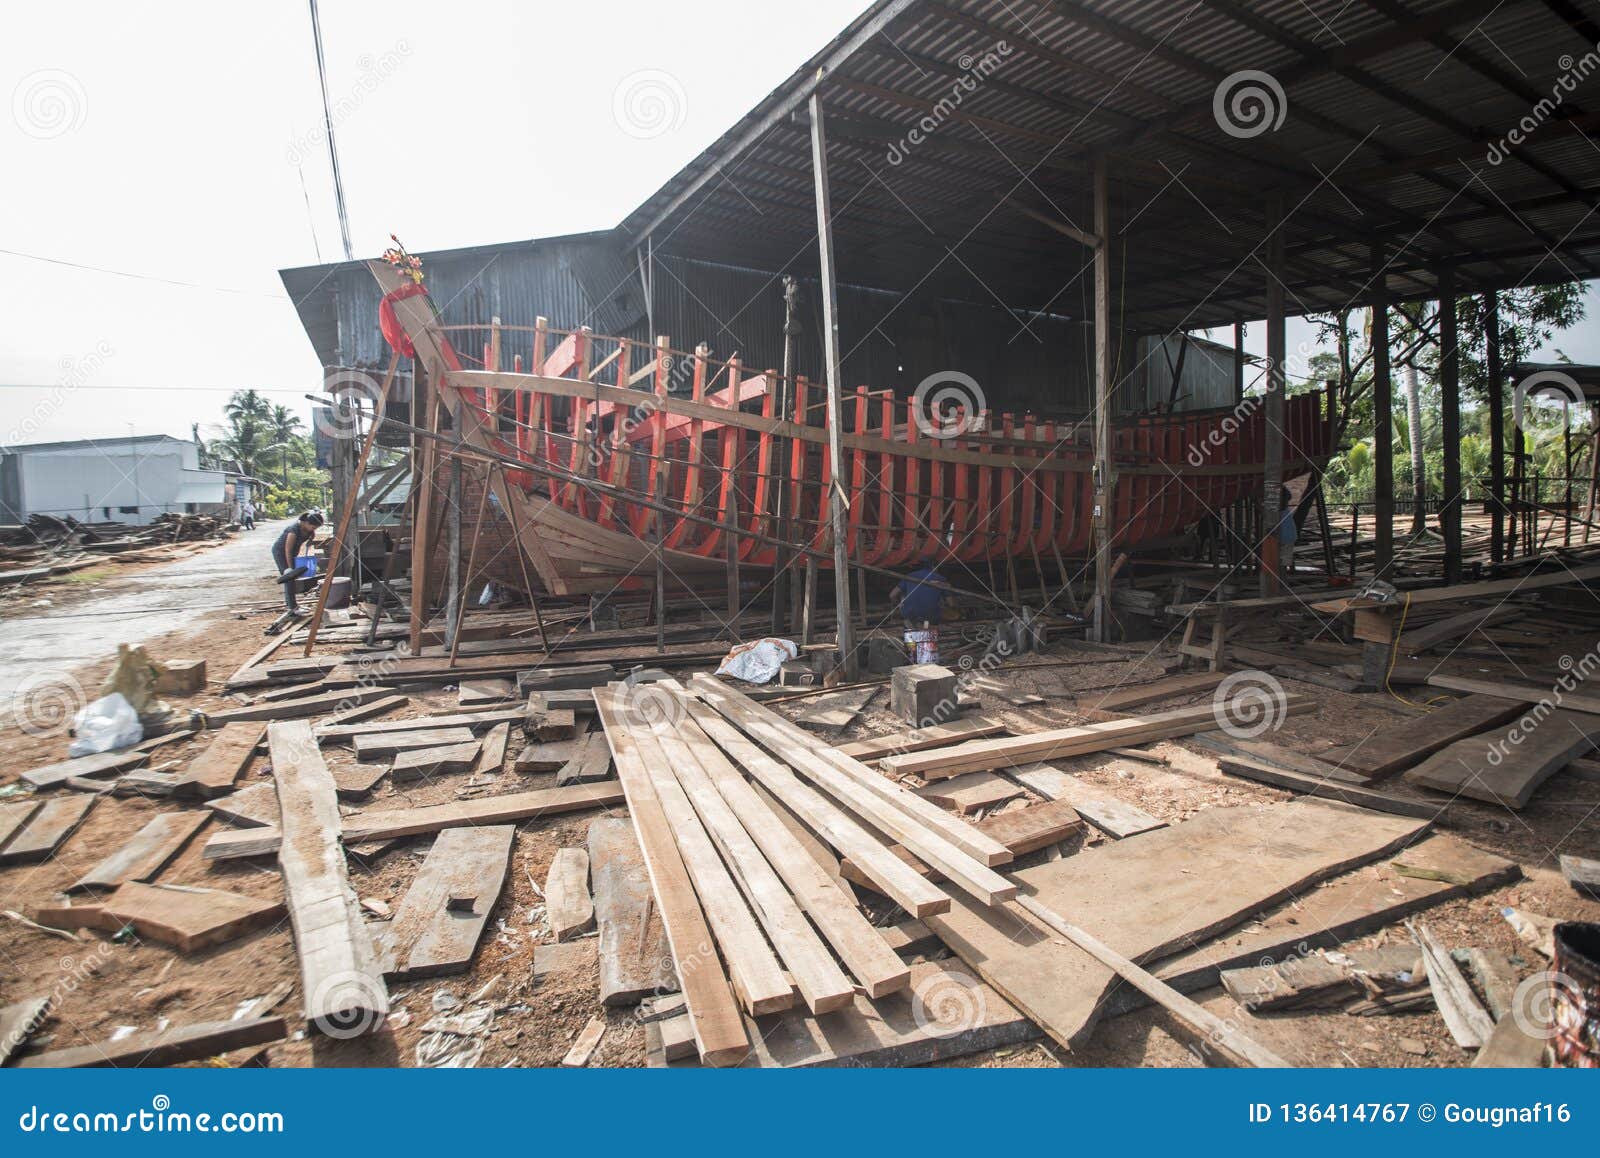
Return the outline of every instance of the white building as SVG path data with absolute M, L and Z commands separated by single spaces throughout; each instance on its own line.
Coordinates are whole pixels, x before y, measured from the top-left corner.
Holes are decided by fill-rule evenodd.
M 246 498 L 249 481 L 227 471 L 201 468 L 198 444 L 163 434 L 25 445 L 0 449 L 0 523 L 21 523 L 34 513 L 70 516 L 82 522 L 117 521 L 144 525 L 165 512 L 233 515 L 236 499 Z

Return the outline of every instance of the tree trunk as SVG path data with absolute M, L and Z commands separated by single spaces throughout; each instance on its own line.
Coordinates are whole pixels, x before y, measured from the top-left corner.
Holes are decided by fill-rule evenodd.
M 1408 362 L 1405 367 L 1405 386 L 1407 397 L 1407 418 L 1411 461 L 1413 506 L 1412 535 L 1424 533 L 1426 527 L 1425 506 L 1427 487 L 1418 373 L 1414 362 Z

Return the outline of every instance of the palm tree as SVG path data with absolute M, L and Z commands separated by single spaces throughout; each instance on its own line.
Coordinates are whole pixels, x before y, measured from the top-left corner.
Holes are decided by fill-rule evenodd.
M 267 420 L 271 415 L 272 407 L 261 393 L 253 389 L 246 389 L 232 394 L 224 407 L 225 417 L 237 428 L 241 423 L 253 420 L 258 421 Z
M 273 405 L 269 414 L 265 416 L 271 428 L 273 442 L 289 442 L 303 427 L 303 422 L 288 407 L 281 405 Z

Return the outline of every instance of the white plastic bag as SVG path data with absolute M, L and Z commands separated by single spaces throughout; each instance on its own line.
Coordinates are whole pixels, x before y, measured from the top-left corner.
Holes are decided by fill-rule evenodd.
M 752 684 L 765 684 L 774 678 L 783 664 L 798 657 L 798 646 L 791 641 L 768 637 L 734 647 L 716 671 L 716 675 L 728 675 Z
M 126 748 L 143 739 L 143 729 L 133 705 L 118 691 L 96 700 L 79 711 L 74 719 L 75 739 L 69 747 L 69 756 L 76 757 Z

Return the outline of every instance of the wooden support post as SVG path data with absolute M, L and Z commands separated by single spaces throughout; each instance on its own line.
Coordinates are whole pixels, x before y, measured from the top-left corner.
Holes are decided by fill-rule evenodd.
M 854 644 L 854 627 L 851 617 L 847 526 L 849 499 L 846 484 L 842 438 L 843 429 L 841 367 L 836 274 L 823 107 L 819 90 L 810 96 L 811 134 L 821 280 L 824 312 L 824 338 L 827 381 L 827 424 L 829 436 L 831 521 L 838 644 L 846 681 L 853 682 L 859 675 L 859 666 Z
M 1491 564 L 1498 564 L 1506 558 L 1505 493 L 1504 455 L 1505 451 L 1503 374 L 1501 355 L 1498 293 L 1490 290 L 1484 297 L 1484 326 L 1486 341 L 1486 371 L 1489 417 L 1490 459 Z
M 447 590 L 445 624 L 445 641 L 453 647 L 464 599 L 462 587 L 461 552 L 463 541 L 461 460 L 453 456 L 450 460 L 450 480 L 448 493 L 447 530 Z
M 1441 418 L 1443 467 L 1440 526 L 1444 544 L 1444 576 L 1446 583 L 1458 583 L 1462 577 L 1462 489 L 1460 447 L 1461 439 L 1459 357 L 1455 278 L 1453 269 L 1446 268 L 1439 273 L 1440 348 L 1439 375 L 1441 390 Z
M 454 668 L 458 652 L 465 610 L 474 581 L 477 563 L 477 555 L 490 488 L 490 472 L 492 466 L 485 469 L 480 501 L 477 507 L 464 582 L 464 589 L 459 591 L 454 607 L 454 617 L 450 627 L 450 649 L 447 667 Z M 456 468 L 459 474 L 459 462 Z
M 1112 512 L 1115 490 L 1114 465 L 1112 459 L 1111 387 L 1111 275 L 1109 245 L 1109 165 L 1104 156 L 1094 158 L 1094 220 L 1098 242 L 1094 256 L 1094 307 L 1095 373 L 1094 410 L 1094 483 L 1095 583 L 1088 634 L 1093 641 L 1105 642 L 1110 635 Z
M 740 615 L 740 551 L 742 543 L 737 534 L 738 518 L 737 491 L 730 478 L 728 489 L 726 522 L 728 526 L 725 547 L 726 554 L 727 614 L 729 628 L 736 640 L 740 637 L 736 625 Z
M 1380 578 L 1386 577 L 1393 566 L 1393 523 L 1394 507 L 1392 389 L 1389 347 L 1387 260 L 1381 242 L 1372 245 L 1374 298 L 1372 309 L 1372 326 L 1375 499 L 1375 541 L 1374 574 Z
M 804 589 L 804 599 L 801 623 L 801 640 L 803 646 L 809 646 L 813 641 L 818 575 L 818 566 L 815 556 L 807 556 L 805 566 Z
M 1265 460 L 1263 470 L 1263 538 L 1260 545 L 1261 564 L 1258 584 L 1260 596 L 1268 597 L 1278 593 L 1280 578 L 1280 544 L 1278 528 L 1282 512 L 1283 469 L 1287 382 L 1286 371 L 1285 260 L 1282 196 L 1276 193 L 1269 195 L 1266 222 L 1268 232 L 1266 304 L 1267 374 L 1265 404 Z
M 788 546 L 795 534 L 790 518 L 790 468 L 792 452 L 790 440 L 773 436 L 770 461 L 775 464 L 773 493 L 774 509 L 777 513 L 775 537 L 780 541 L 776 548 L 772 586 L 772 611 L 769 634 L 777 636 L 796 631 L 799 624 L 792 618 L 785 625 L 786 604 L 790 602 L 790 590 L 793 580 L 791 556 Z M 783 284 L 785 320 L 782 372 L 776 386 L 774 413 L 780 420 L 793 418 L 796 344 L 801 331 L 798 307 L 798 282 L 793 276 L 784 275 Z
M 420 654 L 422 632 L 428 617 L 430 555 L 433 548 L 431 530 L 434 483 L 434 465 L 437 459 L 435 442 L 431 438 L 417 437 L 413 439 L 414 487 L 412 506 L 410 618 L 410 650 L 413 655 Z M 437 433 L 437 389 L 420 359 L 414 362 L 413 424 L 431 433 Z

